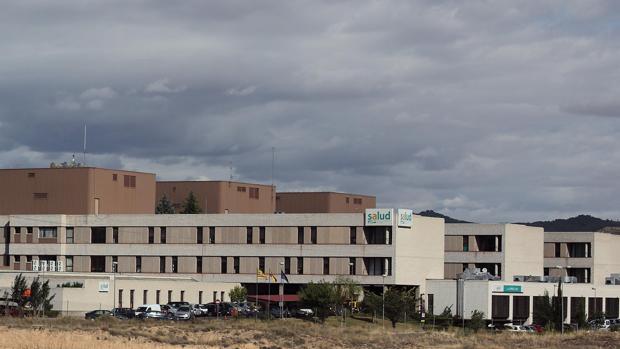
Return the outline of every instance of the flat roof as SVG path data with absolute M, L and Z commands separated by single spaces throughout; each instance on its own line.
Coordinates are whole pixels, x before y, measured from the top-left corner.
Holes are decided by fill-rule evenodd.
M 43 170 L 85 170 L 85 169 L 113 171 L 126 172 L 140 173 L 145 174 L 155 175 L 155 173 L 139 171 L 123 169 L 117 169 L 100 167 L 90 166 L 76 166 L 74 167 L 70 166 L 64 167 L 61 166 L 57 167 L 51 167 L 29 168 L 3 168 L 5 169 L 0 168 L 0 171 L 29 171 L 38 170 L 36 171 Z
M 371 197 L 376 198 L 376 195 L 359 194 L 343 192 L 329 191 L 304 191 L 294 192 L 288 191 L 290 192 L 276 192 L 276 194 L 328 194 L 336 194 L 343 195 L 358 196 Z
M 236 181 L 220 180 L 158 180 L 157 183 L 231 183 L 238 184 L 255 185 L 264 186 L 275 187 L 275 185 L 270 184 L 266 184 L 247 182 Z

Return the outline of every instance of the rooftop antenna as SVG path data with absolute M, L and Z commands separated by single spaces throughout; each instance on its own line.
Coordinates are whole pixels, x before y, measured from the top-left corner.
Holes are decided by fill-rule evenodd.
M 232 181 L 233 179 L 233 172 L 232 161 L 229 161 L 229 181 Z
M 272 154 L 271 179 L 271 184 L 273 187 L 274 183 L 274 177 L 275 159 L 275 147 L 272 146 Z
M 84 124 L 83 141 L 83 158 L 84 166 L 86 166 L 86 148 L 87 144 L 86 139 L 87 134 L 86 131 L 86 123 Z

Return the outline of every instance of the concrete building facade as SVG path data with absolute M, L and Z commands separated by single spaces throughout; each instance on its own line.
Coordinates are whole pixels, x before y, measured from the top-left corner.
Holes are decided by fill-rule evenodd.
M 0 170 L 0 214 L 6 215 L 13 214 L 134 214 L 154 213 L 155 204 L 155 175 L 148 173 L 107 169 L 90 167 L 67 167 L 60 168 L 4 169 Z
M 367 209 L 376 207 L 376 197 L 366 195 L 331 192 L 278 192 L 276 195 L 276 208 L 277 212 L 286 213 L 363 213 Z
M 487 269 L 490 274 L 499 277 L 503 280 L 512 281 L 515 275 L 543 275 L 543 247 L 544 233 L 542 228 L 513 224 L 488 224 L 454 223 L 445 225 L 445 249 L 444 274 L 446 279 L 454 279 L 467 268 Z
M 573 276 L 577 278 L 577 282 L 581 283 L 604 284 L 607 277 L 620 271 L 620 259 L 617 258 L 617 254 L 620 249 L 620 235 L 600 232 L 546 232 L 544 246 L 544 275 L 555 276 Z
M 165 195 L 171 202 L 177 213 L 180 213 L 183 209 L 183 205 L 190 192 L 194 194 L 203 213 L 213 214 L 224 213 L 273 213 L 276 211 L 275 196 L 275 186 L 250 183 L 227 181 L 157 181 L 157 200 L 159 200 Z

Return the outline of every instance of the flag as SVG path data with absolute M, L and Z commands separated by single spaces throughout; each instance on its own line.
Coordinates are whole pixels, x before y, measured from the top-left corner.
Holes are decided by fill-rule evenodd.
M 285 272 L 281 270 L 281 274 L 280 276 L 281 282 L 286 281 L 288 284 L 289 282 L 289 281 L 285 273 L 283 273 Z
M 269 273 L 269 280 L 275 283 L 277 283 L 277 279 L 275 275 L 273 273 Z
M 256 274 L 257 279 L 261 279 L 265 280 L 267 279 L 267 275 L 261 270 L 258 267 L 257 269 L 257 276 Z

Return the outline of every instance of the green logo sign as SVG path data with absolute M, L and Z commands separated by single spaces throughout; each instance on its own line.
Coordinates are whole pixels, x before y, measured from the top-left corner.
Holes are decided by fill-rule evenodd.
M 503 292 L 506 293 L 522 293 L 522 286 L 518 285 L 504 285 L 503 288 Z
M 365 214 L 365 225 L 370 226 L 391 226 L 393 223 L 393 209 L 366 209 Z

